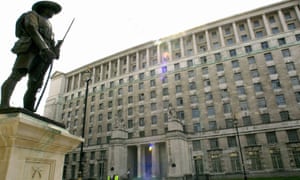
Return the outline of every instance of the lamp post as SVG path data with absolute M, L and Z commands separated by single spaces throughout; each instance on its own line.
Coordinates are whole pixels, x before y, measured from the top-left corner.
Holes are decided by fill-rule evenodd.
M 237 136 L 239 149 L 241 159 L 242 165 L 243 170 L 244 180 L 247 180 L 247 176 L 245 166 L 243 155 L 241 144 L 240 139 L 239 131 L 238 126 L 238 122 L 236 118 L 234 118 L 234 124 Z
M 91 73 L 88 69 L 84 74 L 88 74 L 85 81 L 86 85 L 85 92 L 84 107 L 82 123 L 82 138 L 85 139 L 85 129 L 86 117 L 87 103 L 88 95 L 89 83 L 91 80 Z M 80 153 L 79 165 L 78 180 L 82 180 L 83 174 L 83 154 L 84 156 L 83 148 L 84 142 L 81 142 Z

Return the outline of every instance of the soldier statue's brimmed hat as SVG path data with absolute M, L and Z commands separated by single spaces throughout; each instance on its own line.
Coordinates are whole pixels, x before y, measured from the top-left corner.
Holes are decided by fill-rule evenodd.
M 53 10 L 54 10 L 55 14 L 59 13 L 60 12 L 62 8 L 58 3 L 51 1 L 38 1 L 40 2 L 35 2 L 37 3 L 33 4 L 32 9 L 33 10 L 37 12 L 39 12 L 43 9 L 45 8 L 49 8 Z

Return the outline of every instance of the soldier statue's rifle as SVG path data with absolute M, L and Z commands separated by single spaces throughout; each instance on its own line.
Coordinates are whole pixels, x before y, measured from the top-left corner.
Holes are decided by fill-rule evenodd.
M 51 75 L 53 65 L 53 61 L 52 61 L 49 68 L 48 72 L 48 76 L 46 80 L 45 84 L 42 91 L 41 90 L 41 94 L 34 109 L 34 112 L 36 112 L 43 96 L 47 86 L 49 80 Z M 55 47 L 56 48 L 60 49 L 60 48 L 64 41 L 72 26 L 75 19 L 76 18 L 73 18 L 66 32 L 63 37 L 63 39 L 58 41 Z

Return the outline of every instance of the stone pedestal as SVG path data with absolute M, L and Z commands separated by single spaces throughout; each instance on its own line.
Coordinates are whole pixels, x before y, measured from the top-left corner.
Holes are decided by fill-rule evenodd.
M 117 129 L 118 130 L 113 130 L 109 147 L 109 155 L 108 164 L 109 170 L 108 175 L 112 175 L 115 174 L 121 176 L 127 173 L 127 146 L 125 145 L 125 141 L 128 137 L 128 133 L 127 132 L 123 130 Z
M 181 122 L 179 120 L 173 119 L 172 121 L 168 122 L 167 145 L 168 161 L 168 180 L 182 180 L 187 178 L 185 177 L 192 174 L 192 170 L 191 159 L 189 153 L 190 153 L 186 136 L 183 131 L 183 126 Z
M 0 109 L 0 179 L 7 180 L 55 180 L 62 179 L 64 160 L 65 153 L 66 153 L 76 148 L 83 139 L 72 135 L 64 129 L 64 125 L 61 124 L 23 109 L 16 108 Z

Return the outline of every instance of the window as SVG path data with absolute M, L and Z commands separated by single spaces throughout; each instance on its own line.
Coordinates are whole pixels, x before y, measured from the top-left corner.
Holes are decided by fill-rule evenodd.
M 192 142 L 192 146 L 194 151 L 198 151 L 201 150 L 201 141 L 199 140 L 193 140 Z
M 300 81 L 298 76 L 294 76 L 290 77 L 291 82 L 293 86 L 295 86 L 300 85 Z
M 129 119 L 127 123 L 127 127 L 129 128 L 133 128 L 133 120 L 131 119 Z
M 156 91 L 154 90 L 150 92 L 150 97 L 151 99 L 156 98 Z
M 194 70 L 190 70 L 189 72 L 188 70 L 188 77 L 190 78 L 195 77 L 195 71 Z
M 214 116 L 215 114 L 215 110 L 214 106 L 208 106 L 207 108 L 208 116 Z
M 194 82 L 190 82 L 189 85 L 189 90 L 195 90 L 196 88 L 196 83 Z
M 179 74 L 175 74 L 174 77 L 176 81 L 181 79 L 181 75 L 178 73 Z
M 230 156 L 231 167 L 233 172 L 241 172 L 241 165 L 239 155 L 236 153 L 232 154 Z
M 151 70 L 150 73 L 151 76 L 155 76 L 156 73 L 155 70 Z
M 275 18 L 273 17 L 275 16 L 271 16 L 267 19 L 269 19 L 269 23 L 271 24 L 276 22 Z
M 243 125 L 246 126 L 252 125 L 251 117 L 249 116 L 244 116 L 242 117 L 243 123 Z
M 241 35 L 241 39 L 243 43 L 244 42 L 248 41 L 248 37 L 245 33 L 244 35 Z
M 247 144 L 250 146 L 256 145 L 256 138 L 255 134 L 248 134 L 247 136 L 246 134 Z
M 216 67 L 217 68 L 217 72 L 219 72 L 224 71 L 224 67 L 223 64 L 217 64 Z
M 252 151 L 248 153 L 249 155 L 248 160 L 249 158 L 250 163 L 249 170 L 262 170 L 261 157 L 260 159 L 259 152 L 255 151 Z
M 152 124 L 157 124 L 157 117 L 158 116 L 155 115 L 151 116 L 151 124 L 154 125 Z
M 288 26 L 288 30 L 292 30 L 296 29 L 296 25 L 293 23 L 289 23 Z
M 156 86 L 156 82 L 154 78 L 153 80 L 150 80 L 150 87 L 155 87 Z
M 193 104 L 200 102 L 198 101 L 198 97 L 195 95 L 191 95 L 190 98 L 190 103 Z
M 243 24 L 239 24 L 239 29 L 240 31 L 244 31 L 245 29 L 245 25 Z
M 266 101 L 264 97 L 260 97 L 262 98 L 257 98 L 257 103 L 259 108 L 266 108 L 267 106 Z
M 216 121 L 210 121 L 208 122 L 209 128 L 209 130 L 216 130 L 217 129 L 217 125 Z
M 221 89 L 220 92 L 222 100 L 224 98 L 228 98 L 229 97 L 229 93 L 227 89 Z
M 139 126 L 144 126 L 145 125 L 144 118 L 139 118 Z
M 273 27 L 271 28 L 272 34 L 278 34 L 280 32 L 278 27 Z
M 211 166 L 212 170 L 211 168 L 212 172 L 216 173 L 221 172 L 222 172 L 222 169 L 221 160 L 219 156 L 220 155 L 212 155 L 211 158 Z
M 292 71 L 296 70 L 294 63 L 295 62 L 290 62 L 286 63 L 287 72 L 288 71 Z
M 247 111 L 249 109 L 248 105 L 247 100 L 240 100 L 240 103 L 239 101 L 241 111 Z
M 178 63 L 174 64 L 174 68 L 175 70 L 179 70 L 180 69 L 180 65 L 181 64 Z
M 251 45 L 243 47 L 245 48 L 245 52 L 248 53 L 252 52 L 252 48 Z
M 144 89 L 144 82 L 140 82 L 139 85 L 139 90 Z
M 234 127 L 234 123 L 233 119 L 225 119 L 226 127 L 227 128 L 233 128 Z
M 262 38 L 264 35 L 263 31 L 256 31 L 255 33 L 255 37 L 258 38 Z
M 300 41 L 300 34 L 296 34 L 295 37 L 296 41 Z
M 285 57 L 290 57 L 291 55 L 290 51 L 288 50 L 290 49 L 283 49 L 282 51 L 281 49 L 282 55 L 285 59 Z
M 266 137 L 268 145 L 269 144 L 275 144 L 279 141 L 277 141 L 276 132 L 274 131 L 272 132 L 266 132 Z
M 176 97 L 176 102 L 177 106 L 183 106 L 183 98 L 181 97 L 177 98 Z
M 210 81 L 211 80 L 207 79 L 202 82 L 204 82 L 204 86 L 207 87 L 211 85 L 210 82 Z
M 208 74 L 208 67 L 203 67 L 202 69 L 202 73 L 203 75 Z
M 231 57 L 233 57 L 237 55 L 236 50 L 234 49 L 230 50 L 229 49 L 229 53 Z
M 236 136 L 228 136 L 227 139 L 228 147 L 237 147 L 237 145 Z
M 163 88 L 162 95 L 163 93 L 163 96 L 169 95 L 168 90 L 168 88 Z
M 286 42 L 285 38 L 279 38 L 278 41 L 279 46 L 287 44 L 286 43 Z
M 151 103 L 150 105 L 151 111 L 153 111 L 157 110 L 157 104 L 155 103 Z
M 200 116 L 200 110 L 197 108 L 193 108 L 192 111 L 192 118 L 199 118 Z
M 187 60 L 187 65 L 188 67 L 192 67 L 193 65 L 193 60 L 191 59 L 189 60 Z
M 210 147 L 211 149 L 215 149 L 219 148 L 219 146 L 218 139 L 216 138 L 211 138 L 213 139 L 209 139 Z
M 219 84 L 226 83 L 226 81 L 225 76 L 219 76 L 218 79 Z
M 284 96 L 285 95 L 277 95 L 275 96 L 276 98 L 276 102 L 278 106 L 281 105 L 285 105 L 286 103 Z
M 232 68 L 236 68 L 240 67 L 239 62 L 238 60 L 235 60 L 231 62 L 232 64 Z
M 231 113 L 231 107 L 229 103 L 225 103 L 224 105 L 223 103 L 223 109 L 224 113 Z
M 213 99 L 213 96 L 211 92 L 207 92 L 206 94 L 205 92 L 205 100 L 208 101 Z
M 262 85 L 259 81 L 259 83 L 254 83 L 254 88 L 255 92 L 262 92 L 263 90 Z
M 300 168 L 300 151 L 298 150 L 293 150 L 293 155 L 295 163 L 296 168 Z
M 235 81 L 239 81 L 242 80 L 242 76 L 240 72 L 238 73 L 234 73 L 234 79 Z
M 300 103 L 300 92 L 295 92 L 295 95 L 297 103 Z
M 275 66 L 269 66 L 268 69 L 268 71 L 270 75 L 273 74 L 277 74 L 277 71 Z
M 285 121 L 290 120 L 289 112 L 287 111 L 282 111 L 278 114 L 280 114 L 280 117 L 282 121 Z
M 259 73 L 257 69 L 254 69 L 250 71 L 252 78 L 254 78 L 259 77 Z
M 247 58 L 248 60 L 248 64 L 255 64 L 256 62 L 256 60 L 254 56 L 249 57 Z
M 272 164 L 274 169 L 283 169 L 283 164 L 280 151 L 278 150 L 273 150 L 271 153 Z
M 201 58 L 200 56 L 200 63 L 202 64 L 206 64 L 207 63 L 207 59 L 206 56 L 202 56 Z
M 267 124 L 265 123 L 270 123 L 270 117 L 269 113 L 263 113 L 265 114 L 261 114 L 260 116 L 262 123 Z
M 175 89 L 176 87 L 176 93 L 181 93 L 182 91 L 182 86 L 180 85 L 176 85 Z
M 201 126 L 200 123 L 194 123 L 193 126 L 194 132 L 201 132 L 202 128 L 201 130 Z
M 266 61 L 272 61 L 273 59 L 272 54 L 270 53 L 265 53 L 264 56 Z
M 215 58 L 215 61 L 220 61 L 222 57 L 221 54 L 222 53 L 216 53 L 214 54 Z
M 280 81 L 278 79 L 276 80 L 272 80 L 271 83 L 272 89 L 280 89 L 281 87 Z
M 287 133 L 288 138 L 289 142 L 298 142 L 299 141 L 298 130 L 296 129 L 292 129 L 294 130 L 288 130 L 286 131 Z
M 261 43 L 261 48 L 264 49 L 268 49 L 269 47 L 268 42 L 266 41 Z

